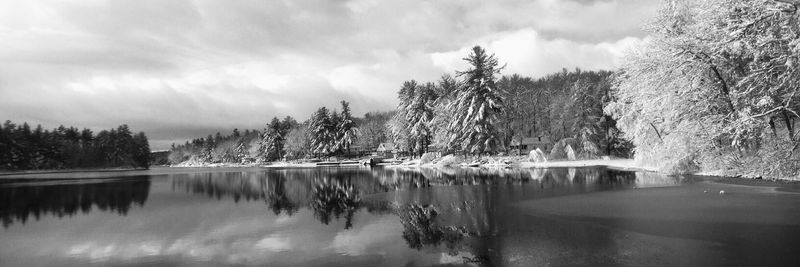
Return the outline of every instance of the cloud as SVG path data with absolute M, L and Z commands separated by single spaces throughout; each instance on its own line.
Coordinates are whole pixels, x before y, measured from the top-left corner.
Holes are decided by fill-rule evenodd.
M 537 75 L 567 67 L 610 68 L 618 57 L 619 49 L 644 37 L 639 25 L 654 13 L 654 0 L 559 1 L 555 0 L 520 1 L 516 0 L 492 1 L 390 1 L 368 0 L 330 1 L 302 0 L 291 1 L 133 0 L 102 0 L 80 1 L 0 1 L 0 118 L 42 124 L 50 129 L 64 123 L 99 130 L 127 123 L 135 130 L 145 130 L 154 142 L 153 149 L 167 148 L 169 144 L 219 131 L 227 132 L 234 128 L 261 128 L 273 116 L 291 115 L 303 120 L 319 106 L 338 107 L 338 100 L 349 100 L 355 114 L 376 110 L 387 110 L 396 106 L 396 91 L 404 80 L 432 81 L 444 73 L 459 69 L 458 61 L 473 44 L 483 44 L 509 66 L 509 71 Z
M 642 38 L 628 37 L 612 42 L 590 43 L 582 43 L 564 39 L 545 40 L 535 29 L 527 28 L 515 31 L 498 33 L 475 41 L 473 45 L 480 45 L 499 59 L 501 65 L 505 65 L 504 73 L 515 73 L 539 77 L 550 73 L 557 72 L 564 68 L 570 69 L 579 68 L 591 70 L 608 69 L 614 68 L 625 51 L 631 47 L 641 42 Z M 464 69 L 468 67 L 463 58 L 470 53 L 472 46 L 466 46 L 457 50 L 430 54 L 433 64 L 443 70 Z

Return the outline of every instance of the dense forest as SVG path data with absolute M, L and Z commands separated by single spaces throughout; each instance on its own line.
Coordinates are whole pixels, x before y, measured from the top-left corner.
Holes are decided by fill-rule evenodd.
M 706 0 L 702 1 L 671 1 L 662 8 L 653 22 L 647 26 L 651 38 L 624 58 L 622 68 L 615 76 L 613 83 L 615 101 L 606 107 L 607 112 L 617 118 L 626 138 L 634 142 L 636 157 L 643 163 L 674 172 L 716 171 L 723 175 L 740 175 L 778 177 L 795 177 L 800 169 L 800 157 L 796 123 L 800 106 L 797 94 L 800 84 L 800 28 L 798 11 L 800 0 L 756 0 L 752 1 Z
M 78 130 L 78 128 L 61 126 L 51 131 L 43 129 L 39 124 L 34 130 L 26 123 L 19 125 L 6 121 L 0 128 L 0 170 L 30 170 L 53 169 L 92 168 L 149 168 L 150 150 L 148 140 L 143 132 L 133 134 L 127 125 L 122 125 L 114 129 L 100 131 L 96 135 L 89 129 Z

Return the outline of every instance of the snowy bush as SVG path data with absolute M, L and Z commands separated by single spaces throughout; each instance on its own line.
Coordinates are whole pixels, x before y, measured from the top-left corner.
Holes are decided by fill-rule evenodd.
M 429 153 L 424 153 L 420 158 L 420 164 L 425 164 L 433 162 L 437 157 L 437 153 L 431 152 L 427 152 Z
M 438 165 L 443 166 L 456 166 L 463 162 L 465 162 L 464 161 L 463 157 L 459 156 L 451 155 L 447 155 L 443 157 L 437 162 Z
M 547 162 L 547 159 L 544 154 L 541 150 L 537 148 L 537 149 L 530 151 L 528 158 L 528 161 L 535 162 Z

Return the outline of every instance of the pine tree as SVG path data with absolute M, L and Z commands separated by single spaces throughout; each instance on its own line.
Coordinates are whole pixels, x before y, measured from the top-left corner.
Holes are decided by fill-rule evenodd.
M 332 127 L 330 115 L 328 109 L 325 107 L 320 107 L 312 116 L 309 127 L 311 135 L 311 148 L 313 153 L 325 155 L 332 153 L 330 144 L 333 136 L 331 131 Z
M 484 49 L 476 45 L 468 57 L 463 59 L 472 66 L 467 70 L 456 74 L 463 79 L 462 85 L 457 91 L 455 100 L 451 103 L 450 108 L 456 113 L 449 126 L 453 133 L 449 140 L 451 144 L 458 144 L 466 152 L 475 153 L 494 152 L 499 144 L 500 138 L 495 125 L 498 121 L 498 116 L 502 110 L 502 101 L 499 97 L 500 93 L 496 87 L 494 75 L 498 74 L 502 68 L 498 68 L 498 60 L 492 55 L 487 54 Z
M 415 94 L 406 108 L 406 119 L 410 127 L 410 132 L 412 136 L 414 150 L 418 152 L 420 155 L 427 152 L 431 139 L 431 132 L 430 128 L 433 119 L 434 105 L 436 98 L 435 85 L 431 83 L 426 84 L 415 89 Z
M 278 118 L 273 118 L 271 122 L 267 126 L 264 131 L 263 138 L 262 137 L 260 152 L 261 150 L 261 156 L 264 161 L 272 161 L 281 159 L 283 156 L 283 150 L 284 140 L 283 127 L 281 122 Z
M 150 150 L 149 143 L 146 136 L 144 132 L 140 132 L 135 135 L 132 139 L 134 147 L 133 156 L 133 161 L 136 167 L 148 168 L 150 165 Z
M 414 115 L 412 110 L 419 84 L 414 80 L 410 80 L 404 82 L 398 94 L 399 102 L 397 110 L 398 111 L 390 122 L 390 129 L 392 133 L 395 144 L 401 148 L 401 150 L 408 151 L 413 155 L 415 154 L 417 146 L 417 140 L 416 136 L 412 135 L 410 127 L 412 126 L 411 120 Z
M 336 128 L 338 137 L 335 141 L 339 144 L 337 146 L 349 153 L 351 145 L 355 143 L 357 139 L 359 129 L 357 128 L 350 111 L 349 103 L 345 101 L 341 101 L 342 113 L 341 111 L 340 119 Z

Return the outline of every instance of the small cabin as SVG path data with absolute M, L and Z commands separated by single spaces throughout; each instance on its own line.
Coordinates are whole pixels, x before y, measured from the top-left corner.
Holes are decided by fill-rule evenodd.
M 393 143 L 382 143 L 378 145 L 377 151 L 379 156 L 388 157 L 390 157 L 395 156 L 393 155 L 397 153 L 397 148 L 395 144 Z
M 257 159 L 253 157 L 243 157 L 241 160 L 241 164 L 252 164 L 257 162 Z
M 548 136 L 539 136 L 537 137 L 525 137 L 520 139 L 518 138 L 513 139 L 509 147 L 513 150 L 518 150 L 520 154 L 528 154 L 532 150 L 539 149 L 545 152 L 549 151 L 553 148 L 553 143 Z

